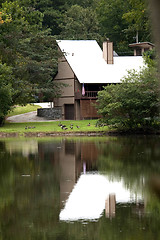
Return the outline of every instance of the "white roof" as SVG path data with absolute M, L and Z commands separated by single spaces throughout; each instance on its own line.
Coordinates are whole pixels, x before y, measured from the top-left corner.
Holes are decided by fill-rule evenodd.
M 135 194 L 133 190 L 129 189 L 126 189 L 125 185 L 123 180 L 116 181 L 113 180 L 111 181 L 108 176 L 103 175 L 99 174 L 92 174 L 89 173 L 81 175 L 78 181 L 75 185 L 66 202 L 64 209 L 62 209 L 59 216 L 60 220 L 64 221 L 68 221 L 87 220 L 92 220 L 100 218 L 105 208 L 105 202 L 109 195 L 110 194 L 115 194 L 116 203 L 129 203 L 134 202 L 143 201 L 143 193 Z
M 62 52 L 64 53 L 65 57 L 80 83 L 119 83 L 122 78 L 126 75 L 128 70 L 134 69 L 138 71 L 144 66 L 143 59 L 141 56 L 118 56 L 114 57 L 114 64 L 107 64 L 103 58 L 103 54 L 101 49 L 98 44 L 95 40 L 57 40 L 57 43 Z

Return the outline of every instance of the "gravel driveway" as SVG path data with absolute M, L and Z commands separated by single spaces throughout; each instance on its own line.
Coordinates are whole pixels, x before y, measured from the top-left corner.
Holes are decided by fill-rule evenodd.
M 38 122 L 51 121 L 55 121 L 53 120 L 49 120 L 45 118 L 41 117 L 38 117 L 37 115 L 37 111 L 32 111 L 34 112 L 31 112 L 23 114 L 12 116 L 7 118 L 6 120 L 9 122 L 18 122 L 16 123 L 20 122 L 18 123 L 23 122 Z
M 12 116 L 7 118 L 6 120 L 9 122 L 16 122 L 14 123 L 18 122 L 16 123 L 25 122 L 37 122 L 52 121 L 57 121 L 55 120 L 49 120 L 43 117 L 38 117 L 37 115 L 37 111 L 32 111 L 34 112 L 31 112 L 23 114 Z M 50 107 L 49 103 L 38 103 L 34 105 L 38 105 L 44 108 L 48 108 Z

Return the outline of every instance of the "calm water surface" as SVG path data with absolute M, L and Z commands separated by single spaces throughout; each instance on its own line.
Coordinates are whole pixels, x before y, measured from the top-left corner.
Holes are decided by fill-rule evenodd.
M 100 240 L 143 240 L 160 240 L 160 136 L 127 137 L 80 138 L 24 139 L 0 139 L 0 240 L 46 240 L 50 239 L 63 240 L 93 240 L 91 239 Z

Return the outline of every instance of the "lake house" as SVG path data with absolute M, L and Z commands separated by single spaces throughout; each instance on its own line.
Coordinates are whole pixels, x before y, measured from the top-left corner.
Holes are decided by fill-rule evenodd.
M 54 81 L 67 84 L 67 86 L 62 89 L 62 93 L 61 97 L 54 99 L 54 107 L 62 107 L 62 119 L 72 119 L 76 120 L 85 119 L 93 119 L 99 117 L 96 110 L 95 106 L 97 98 L 98 91 L 102 90 L 104 85 L 105 86 L 108 84 L 113 84 L 120 83 L 122 78 L 127 75 L 127 71 L 132 69 L 139 70 L 143 65 L 143 60 L 142 56 L 118 56 L 113 50 L 113 43 L 109 41 L 103 42 L 103 52 L 95 40 L 57 40 L 58 47 L 62 54 L 62 56 L 59 60 L 58 65 L 58 72 L 54 79 Z

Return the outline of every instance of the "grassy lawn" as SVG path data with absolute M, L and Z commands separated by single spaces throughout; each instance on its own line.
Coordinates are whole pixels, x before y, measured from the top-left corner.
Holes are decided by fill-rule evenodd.
M 8 117 L 12 116 L 26 113 L 34 111 L 38 110 L 36 109 L 38 108 L 42 108 L 40 106 L 31 104 L 27 104 L 26 106 L 17 106 L 11 111 L 10 112 L 7 116 Z
M 0 127 L 0 132 L 12 132 L 10 133 L 16 132 L 20 133 L 29 132 L 72 132 L 78 132 L 97 131 L 107 131 L 109 127 L 105 126 L 101 127 L 96 127 L 96 124 L 97 120 L 83 120 L 77 121 L 73 120 L 69 120 L 67 121 L 62 121 L 46 122 L 42 122 L 22 123 L 4 123 L 6 124 L 2 127 Z M 67 129 L 62 129 L 59 125 L 60 123 L 66 126 Z

